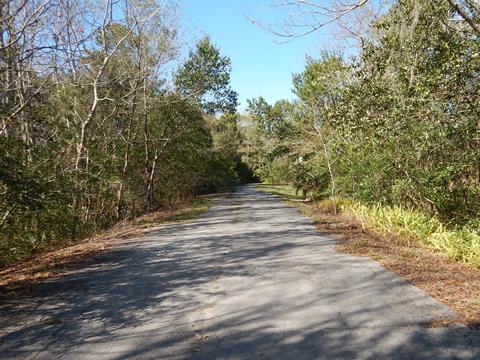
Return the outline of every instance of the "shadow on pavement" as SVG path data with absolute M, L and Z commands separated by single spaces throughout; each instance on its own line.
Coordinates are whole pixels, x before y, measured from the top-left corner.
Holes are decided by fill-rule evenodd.
M 411 297 L 383 298 L 385 292 L 402 293 L 407 283 L 394 275 L 372 265 L 372 271 L 354 274 L 371 261 L 336 253 L 332 250 L 337 240 L 316 235 L 308 220 L 301 217 L 273 196 L 257 194 L 247 187 L 233 196 L 218 202 L 208 213 L 193 222 L 167 225 L 154 230 L 144 238 L 130 240 L 121 246 L 96 256 L 92 264 L 74 275 L 42 283 L 35 287 L 33 296 L 16 299 L 0 306 L 4 329 L 0 331 L 0 352 L 5 359 L 65 357 L 75 359 L 128 359 L 143 358 L 190 359 L 421 359 L 480 359 L 480 334 L 459 326 L 434 329 L 421 328 L 418 323 L 429 320 L 430 305 L 425 305 L 425 318 L 409 317 L 408 307 L 418 307 L 417 300 L 423 296 L 420 292 Z M 257 299 L 250 305 L 241 297 L 263 292 L 277 294 L 276 298 Z M 356 280 L 344 287 L 345 278 L 335 270 L 350 268 Z M 406 311 L 393 317 L 391 323 L 382 319 L 390 316 L 394 308 Z M 305 287 L 295 292 L 295 284 L 305 280 Z M 218 228 L 230 230 L 219 233 Z M 289 216 L 280 217 L 286 210 Z M 246 226 L 246 221 L 256 225 Z

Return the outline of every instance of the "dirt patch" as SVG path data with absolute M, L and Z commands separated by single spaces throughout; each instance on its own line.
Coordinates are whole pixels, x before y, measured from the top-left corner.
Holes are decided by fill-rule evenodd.
M 203 196 L 190 203 L 176 206 L 147 214 L 132 220 L 122 222 L 100 235 L 86 239 L 64 247 L 38 254 L 10 266 L 0 269 L 0 300 L 11 297 L 20 292 L 29 292 L 34 284 L 44 280 L 64 276 L 73 272 L 84 266 L 94 255 L 135 236 L 148 232 L 151 228 L 165 223 L 182 221 L 195 218 L 209 207 L 209 202 L 212 197 Z

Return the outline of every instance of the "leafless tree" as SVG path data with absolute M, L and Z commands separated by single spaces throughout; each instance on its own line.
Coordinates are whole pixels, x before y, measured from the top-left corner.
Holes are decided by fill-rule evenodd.
M 272 24 L 268 24 L 253 16 L 246 16 L 249 20 L 269 32 L 286 40 L 297 38 L 311 34 L 323 28 L 334 27 L 344 31 L 344 36 L 348 35 L 358 40 L 361 46 L 364 42 L 364 37 L 368 30 L 368 24 L 395 2 L 391 0 L 382 0 L 376 1 L 364 0 L 280 0 L 272 3 L 271 7 L 275 10 L 279 10 L 281 20 Z M 479 16 L 480 12 L 480 0 L 446 0 L 454 10 L 476 33 L 480 34 Z
M 393 2 L 389 0 L 372 1 L 367 0 L 294 0 L 290 1 L 276 1 L 271 4 L 271 10 L 279 14 L 277 22 L 269 24 L 254 16 L 246 16 L 250 21 L 277 37 L 280 42 L 286 42 L 315 33 L 321 30 L 331 31 L 337 40 L 336 47 L 340 46 L 338 40 L 343 40 L 347 47 L 356 46 L 363 49 L 369 30 L 369 24 L 381 14 Z

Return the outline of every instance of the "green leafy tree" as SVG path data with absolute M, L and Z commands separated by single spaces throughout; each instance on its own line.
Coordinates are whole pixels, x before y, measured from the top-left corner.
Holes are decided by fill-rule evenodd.
M 478 92 L 479 44 L 475 20 L 478 16 L 478 6 L 468 1 L 456 2 L 445 0 L 434 2 L 426 0 L 398 0 L 377 20 L 370 25 L 369 38 L 363 39 L 362 51 L 357 59 L 347 66 L 339 55 L 330 56 L 322 54 L 319 59 L 308 59 L 303 73 L 294 75 L 294 90 L 298 97 L 290 113 L 293 120 L 292 130 L 284 133 L 273 131 L 279 123 L 271 114 L 271 106 L 260 100 L 255 101 L 250 108 L 252 116 L 258 124 L 255 144 L 259 148 L 249 152 L 252 166 L 265 174 L 282 162 L 287 180 L 320 196 L 327 196 L 325 178 L 334 179 L 339 195 L 352 197 L 360 201 L 412 207 L 437 216 L 447 223 L 477 225 L 480 214 L 480 158 L 478 109 L 480 96 Z
M 227 121 L 218 131 L 213 128 L 195 96 L 187 96 L 165 86 L 174 80 L 159 76 L 162 65 L 176 57 L 177 51 L 173 4 L 155 0 L 122 2 L 107 0 L 97 4 L 81 0 L 72 5 L 62 2 L 41 3 L 27 0 L 18 2 L 3 2 L 1 14 L 12 14 L 1 21 L 5 36 L 0 41 L 0 81 L 2 88 L 0 106 L 0 266 L 92 234 L 125 219 L 159 208 L 184 201 L 199 193 L 216 190 L 231 184 L 235 171 L 234 163 L 230 162 L 236 143 L 225 146 L 236 137 L 236 129 Z M 209 89 L 215 89 L 220 99 L 229 77 L 229 60 L 218 56 L 213 72 L 219 71 Z M 230 108 L 234 110 L 237 94 L 230 92 Z M 28 33 L 29 42 L 19 39 Z M 78 30 L 95 28 L 96 32 Z M 55 26 L 51 26 L 51 18 L 55 18 Z
M 195 97 L 201 105 L 204 111 L 209 114 L 224 113 L 235 113 L 238 102 L 238 95 L 230 86 L 231 60 L 226 56 L 221 56 L 219 49 L 213 45 L 208 37 L 204 37 L 197 43 L 194 51 L 191 51 L 187 60 L 183 65 L 176 76 L 175 83 L 179 92 L 187 96 Z

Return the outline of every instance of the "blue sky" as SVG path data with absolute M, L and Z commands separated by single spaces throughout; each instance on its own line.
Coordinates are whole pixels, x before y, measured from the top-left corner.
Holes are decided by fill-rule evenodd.
M 254 14 L 264 23 L 276 23 L 278 13 L 269 8 L 270 0 L 184 0 L 180 2 L 181 22 L 185 38 L 191 45 L 203 35 L 209 35 L 213 43 L 219 47 L 222 54 L 230 57 L 232 62 L 232 75 L 231 79 L 232 87 L 239 93 L 240 105 L 239 111 L 245 109 L 246 99 L 262 95 L 270 102 L 285 98 L 292 98 L 291 87 L 291 73 L 296 72 L 301 72 L 304 67 L 306 54 L 317 56 L 325 46 L 326 37 L 321 34 L 299 38 L 291 42 L 279 44 L 278 39 L 247 20 L 245 15 Z

